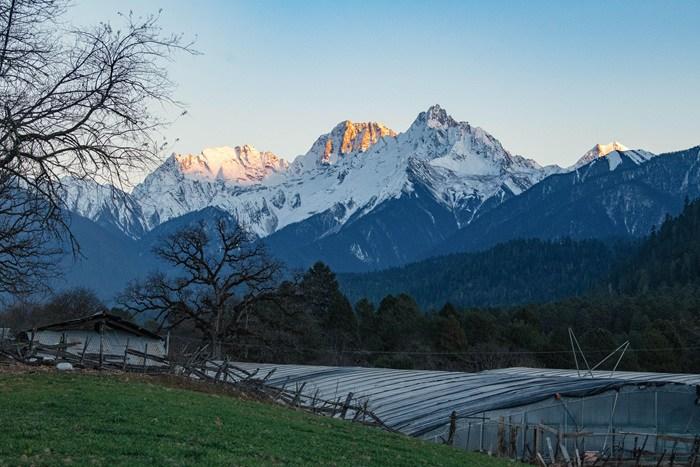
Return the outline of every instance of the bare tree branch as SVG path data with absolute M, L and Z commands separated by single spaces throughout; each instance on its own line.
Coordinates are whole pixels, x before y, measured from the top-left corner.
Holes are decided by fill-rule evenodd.
M 179 109 L 182 105 L 172 97 L 173 85 L 164 66 L 177 51 L 196 53 L 180 35 L 164 34 L 158 23 L 158 14 L 142 18 L 131 15 L 122 15 L 123 27 L 117 30 L 105 22 L 90 29 L 65 31 L 58 20 L 68 7 L 68 0 L 0 0 L 0 183 L 9 217 L 0 219 L 0 241 L 4 246 L 0 251 L 0 265 L 6 265 L 0 275 L 0 290 L 17 287 L 13 278 L 22 277 L 20 289 L 24 289 L 31 274 L 40 270 L 43 234 L 67 235 L 74 250 L 76 245 L 63 214 L 63 180 L 68 177 L 124 188 L 130 174 L 154 162 L 164 143 L 158 140 L 158 132 L 167 122 L 150 109 L 155 103 Z M 25 213 L 30 220 L 19 221 Z
M 118 300 L 123 308 L 132 313 L 146 314 L 160 322 L 161 326 L 170 329 L 176 328 L 184 323 L 192 324 L 212 346 L 215 352 L 220 352 L 220 343 L 240 331 L 246 318 L 255 305 L 264 300 L 273 300 L 277 290 L 280 265 L 269 257 L 260 243 L 243 229 L 222 217 L 210 223 L 200 222 L 184 228 L 165 238 L 154 249 L 155 254 L 171 265 L 176 273 L 170 276 L 163 273 L 154 273 L 146 281 L 132 283 Z

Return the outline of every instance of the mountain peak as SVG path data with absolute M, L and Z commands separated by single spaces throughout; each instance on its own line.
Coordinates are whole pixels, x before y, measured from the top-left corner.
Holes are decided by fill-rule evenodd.
M 446 128 L 460 125 L 450 116 L 444 108 L 437 104 L 435 104 L 426 111 L 420 113 L 415 122 L 425 123 L 428 127 L 435 128 Z
M 581 157 L 571 168 L 573 169 L 577 169 L 599 158 L 605 157 L 612 152 L 617 151 L 628 151 L 629 149 L 618 141 L 612 141 L 612 142 L 605 144 L 598 143 Z
M 606 144 L 597 144 L 583 155 L 569 170 L 576 170 L 596 160 L 603 158 L 607 159 L 610 169 L 613 170 L 619 166 L 623 159 L 630 161 L 635 164 L 640 164 L 652 158 L 655 154 L 642 150 L 632 150 L 616 140 Z
M 346 120 L 335 126 L 330 135 L 324 135 L 326 138 L 326 144 L 324 148 L 324 157 L 328 157 L 331 153 L 347 154 L 351 152 L 364 152 L 377 142 L 381 138 L 385 136 L 396 136 L 396 132 L 381 123 L 375 122 L 365 122 L 355 123 L 349 120 Z M 339 136 L 340 140 L 336 148 L 332 148 L 334 136 Z
M 599 158 L 604 157 L 614 151 L 628 151 L 629 149 L 618 141 L 615 141 L 605 144 L 598 143 L 580 158 L 575 165 L 575 167 L 579 167 Z
M 299 169 L 321 165 L 332 165 L 347 155 L 353 153 L 360 153 L 364 152 L 377 143 L 384 137 L 395 137 L 397 133 L 380 122 L 354 122 L 350 120 L 344 120 L 336 125 L 330 132 L 320 136 L 314 143 L 306 155 L 299 157 L 296 163 Z
M 256 183 L 273 174 L 285 171 L 288 165 L 285 160 L 268 151 L 259 152 L 253 145 L 245 144 L 241 146 L 230 147 L 226 146 L 220 147 L 205 148 L 198 154 L 174 154 L 173 158 L 179 171 L 186 177 L 210 180 L 216 179 L 239 184 L 247 184 Z
M 598 157 L 602 157 L 614 151 L 628 151 L 629 149 L 618 141 L 614 141 L 607 144 L 602 144 L 598 143 L 591 151 L 594 151 Z

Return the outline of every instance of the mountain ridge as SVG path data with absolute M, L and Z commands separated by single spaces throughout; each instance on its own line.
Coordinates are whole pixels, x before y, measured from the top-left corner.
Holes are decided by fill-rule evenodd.
M 330 210 L 347 213 L 338 223 L 342 224 L 357 212 L 369 212 L 377 205 L 411 191 L 416 181 L 426 186 L 438 202 L 446 205 L 452 211 L 471 210 L 469 215 L 457 214 L 459 225 L 473 217 L 474 212 L 486 199 L 504 194 L 518 194 L 552 172 L 532 160 L 513 155 L 504 149 L 498 140 L 481 128 L 454 119 L 440 106 L 436 105 L 420 113 L 405 133 L 397 133 L 380 123 L 343 121 L 316 140 L 307 153 L 298 157 L 290 164 L 271 153 L 259 152 L 250 145 L 205 149 L 198 154 L 173 155 L 146 177 L 125 199 L 141 208 L 134 215 L 142 215 L 141 223 L 146 231 L 172 218 L 210 206 L 216 206 L 230 213 L 260 237 L 265 237 L 289 225 Z M 73 202 L 77 213 L 94 219 L 94 212 Z
M 262 240 L 292 267 L 305 267 L 317 260 L 325 260 L 337 271 L 368 271 L 398 266 L 436 254 L 456 251 L 444 246 L 453 240 L 455 247 L 469 251 L 495 239 L 514 239 L 484 227 L 494 209 L 503 214 L 505 204 L 543 186 L 556 187 L 552 177 L 565 177 L 569 185 L 578 186 L 593 178 L 646 164 L 658 157 L 644 150 L 625 150 L 622 143 L 598 144 L 578 161 L 592 160 L 573 169 L 540 165 L 535 161 L 507 151 L 497 139 L 482 128 L 455 119 L 437 104 L 419 114 L 405 132 L 397 133 L 381 123 L 342 121 L 314 141 L 309 150 L 289 163 L 269 152 L 260 152 L 250 145 L 204 149 L 198 154 L 172 155 L 129 194 L 118 196 L 122 207 L 106 206 L 106 196 L 66 204 L 77 212 L 102 224 L 119 228 L 132 238 L 139 238 L 163 223 L 209 207 L 221 209 Z M 501 228 L 522 235 L 584 235 L 573 227 L 554 234 L 556 223 L 533 224 L 527 213 L 521 213 L 519 218 L 502 214 Z M 559 222 L 573 222 L 593 208 L 581 200 L 576 213 L 571 206 L 560 205 Z M 612 235 L 637 235 L 633 228 L 621 231 L 610 228 Z M 472 231 L 485 240 L 464 240 Z M 666 203 L 658 211 L 677 209 L 674 203 Z M 644 219 L 642 231 L 657 220 Z M 91 191 L 72 189 L 73 196 Z M 598 224 L 608 214 L 597 213 Z M 640 193 L 640 199 L 648 201 L 648 194 Z M 633 226 L 635 219 L 624 219 Z

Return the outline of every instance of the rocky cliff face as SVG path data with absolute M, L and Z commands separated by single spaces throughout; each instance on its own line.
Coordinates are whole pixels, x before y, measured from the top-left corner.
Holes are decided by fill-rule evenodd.
M 367 151 L 383 137 L 396 137 L 396 132 L 380 123 L 372 122 L 357 123 L 347 120 L 340 123 L 328 133 L 319 137 L 305 156 L 298 158 L 295 162 L 294 168 L 299 172 L 313 168 L 320 164 L 326 165 L 335 164 L 346 155 L 353 153 L 359 153 Z

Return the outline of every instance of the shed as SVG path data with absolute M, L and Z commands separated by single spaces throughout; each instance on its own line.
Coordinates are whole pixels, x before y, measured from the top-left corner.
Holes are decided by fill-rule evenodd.
M 109 313 L 98 313 L 86 317 L 49 324 L 19 333 L 18 340 L 46 346 L 56 346 L 62 343 L 66 345 L 66 351 L 79 356 L 83 353 L 97 355 L 102 354 L 105 362 L 123 362 L 127 348 L 136 351 L 162 358 L 167 358 L 167 342 L 159 335 L 140 326 L 128 320 Z M 160 366 L 161 363 L 138 356 L 130 354 L 126 356 L 128 364 L 137 365 Z M 50 359 L 54 355 L 49 351 L 37 353 L 37 356 Z

